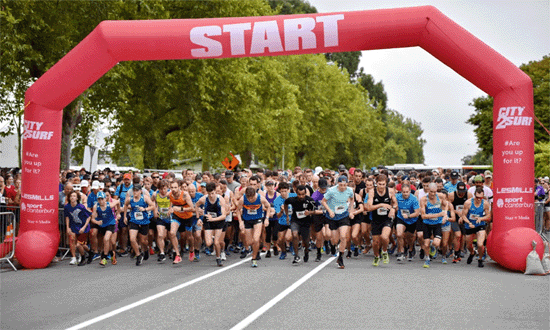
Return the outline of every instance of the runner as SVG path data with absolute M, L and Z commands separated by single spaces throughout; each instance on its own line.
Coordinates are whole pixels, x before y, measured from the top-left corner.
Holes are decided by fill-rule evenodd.
M 418 200 L 415 196 L 411 194 L 411 186 L 407 183 L 402 183 L 401 188 L 402 192 L 397 194 L 396 197 L 398 203 L 397 222 L 396 226 L 398 245 L 397 261 L 404 261 L 408 250 L 409 250 L 408 260 L 412 262 L 413 256 L 413 251 L 415 240 L 415 235 L 417 218 L 420 213 L 420 208 Z
M 98 202 L 93 206 L 91 222 L 99 226 L 99 235 L 103 235 L 103 250 L 101 254 L 101 258 L 100 265 L 105 267 L 107 263 L 107 256 L 109 255 L 110 247 L 110 239 L 115 231 L 116 221 L 115 216 L 113 211 L 117 211 L 120 207 L 120 200 L 114 200 L 111 202 L 107 202 L 105 193 L 101 191 L 97 194 Z M 87 264 L 91 263 L 93 259 L 93 254 L 90 252 Z
M 424 228 L 423 234 L 424 240 L 422 246 L 425 256 L 424 268 L 430 268 L 430 256 L 435 257 L 440 246 L 442 235 L 442 225 L 448 221 L 447 213 L 448 207 L 444 194 L 437 194 L 437 184 L 433 182 L 428 185 L 428 195 L 423 197 L 420 201 L 420 206 Z M 430 239 L 433 234 L 433 245 L 430 250 Z
M 290 222 L 292 237 L 292 242 L 295 252 L 295 256 L 292 264 L 297 265 L 301 260 L 299 252 L 299 238 L 301 235 L 302 241 L 302 246 L 304 249 L 304 262 L 308 262 L 309 258 L 309 248 L 310 228 L 312 220 L 311 216 L 315 207 L 315 202 L 311 197 L 307 196 L 306 185 L 298 185 L 296 192 L 297 196 L 287 198 L 284 203 L 284 210 L 286 214 L 288 214 L 289 204 L 292 208 L 291 222 Z M 306 177 L 302 173 L 301 177 Z
M 462 218 L 463 214 L 464 204 L 467 200 L 467 190 L 466 186 L 464 182 L 457 182 L 457 190 L 450 194 L 449 195 L 449 201 L 452 205 L 455 211 L 455 221 L 451 223 L 451 227 L 454 237 L 453 243 L 454 255 L 453 263 L 457 263 L 461 261 L 461 252 L 463 244 L 462 242 L 463 234 L 465 231 L 464 224 Z
M 169 238 L 174 250 L 175 256 L 173 262 L 175 264 L 182 262 L 177 236 L 177 232 L 178 232 L 187 239 L 190 245 L 190 253 L 189 260 L 194 261 L 194 252 L 192 252 L 193 235 L 192 231 L 193 227 L 192 221 L 193 213 L 193 205 L 188 192 L 180 189 L 184 183 L 183 179 L 176 182 L 172 182 L 170 185 L 170 191 L 169 195 L 171 206 L 169 212 L 172 216 Z
M 86 252 L 90 251 L 87 244 L 88 240 L 90 217 L 91 214 L 84 205 L 80 204 L 80 194 L 73 190 L 67 195 L 69 203 L 64 206 L 64 214 L 68 237 L 69 235 L 70 250 L 72 258 L 69 265 L 73 265 L 77 264 L 76 254 L 76 250 L 78 250 L 81 259 L 77 266 L 82 266 L 86 264 Z
M 202 237 L 203 231 L 203 227 L 202 222 L 204 214 L 204 203 L 199 209 L 199 213 L 196 213 L 196 209 L 193 208 L 192 224 L 192 228 L 191 228 L 193 240 L 192 242 L 187 242 L 190 251 L 193 251 L 193 261 L 198 262 L 200 261 L 200 250 L 203 241 Z M 194 206 L 198 200 L 204 196 L 206 192 L 206 183 L 203 182 L 199 185 L 202 189 L 204 187 L 204 193 L 198 192 L 194 185 L 192 184 L 187 187 L 187 191 Z M 205 255 L 211 255 L 210 246 L 205 246 Z M 181 244 L 182 250 L 185 245 L 185 241 L 181 239 L 179 240 L 184 242 Z M 201 223 L 199 224 L 198 220 L 201 220 Z M 191 260 L 191 255 L 188 259 Z
M 287 243 L 291 241 L 292 235 L 290 229 L 290 217 L 292 213 L 292 206 L 288 207 L 288 215 L 284 212 L 283 208 L 284 202 L 289 196 L 289 184 L 286 182 L 280 182 L 279 185 L 279 191 L 280 195 L 275 199 L 274 204 L 276 215 L 278 219 L 277 234 L 277 239 L 276 244 L 279 248 L 281 252 L 279 258 L 280 260 L 284 260 L 287 254 L 286 249 Z
M 240 197 L 237 205 L 239 226 L 241 230 L 245 232 L 245 240 L 244 245 L 247 246 L 252 245 L 253 254 L 252 255 L 252 267 L 257 267 L 257 262 L 260 258 L 259 253 L 259 246 L 262 229 L 262 220 L 264 216 L 264 208 L 266 214 L 269 214 L 270 206 L 266 199 L 256 192 L 255 188 L 251 187 L 247 187 L 244 196 Z M 269 226 L 269 221 L 267 218 L 264 225 Z
M 223 266 L 221 258 L 221 245 L 223 228 L 225 224 L 226 212 L 225 199 L 216 193 L 216 184 L 213 182 L 207 182 L 206 187 L 207 195 L 200 198 L 195 204 L 195 212 L 199 215 L 201 206 L 204 206 L 204 215 L 203 220 L 197 220 L 203 226 L 205 231 L 205 241 L 207 247 L 212 245 L 212 236 L 214 236 L 214 250 L 215 250 L 217 266 Z
M 149 211 L 152 211 L 155 207 L 148 195 L 143 195 L 141 184 L 133 184 L 133 195 L 126 199 L 123 210 L 124 210 L 124 220 L 128 225 L 127 211 L 130 215 L 129 227 L 130 243 L 136 256 L 136 266 L 140 266 L 143 260 L 148 260 L 149 256 L 148 241 L 148 235 L 150 219 L 149 216 Z M 137 240 L 139 233 L 139 243 L 141 246 L 141 252 Z
M 119 185 L 116 190 L 114 198 L 118 200 L 121 206 L 125 202 L 126 198 L 127 192 L 132 189 L 131 179 L 132 181 L 132 173 L 125 173 L 123 176 L 123 184 Z M 120 250 L 116 251 L 120 254 L 119 255 L 123 257 L 128 255 L 127 249 L 128 241 L 128 228 L 125 221 L 120 220 L 118 223 L 119 231 L 118 235 L 119 243 Z M 122 213 L 121 218 L 122 220 Z
M 476 187 L 474 194 L 474 198 L 467 200 L 464 204 L 464 210 L 466 210 L 462 215 L 462 219 L 465 224 L 465 230 L 466 244 L 470 254 L 467 260 L 467 264 L 471 264 L 475 254 L 472 242 L 475 234 L 477 241 L 478 263 L 478 267 L 484 267 L 483 260 L 483 256 L 485 252 L 485 248 L 484 244 L 486 237 L 486 225 L 491 219 L 489 203 L 484 200 L 484 191 L 483 187 Z
M 327 218 L 324 215 L 325 209 L 321 203 L 328 188 L 328 183 L 326 179 L 322 178 L 318 180 L 318 188 L 312 195 L 312 199 L 316 202 L 316 207 L 314 212 L 312 216 L 313 222 L 313 228 L 315 235 L 315 239 L 317 251 L 317 255 L 315 261 L 320 262 L 322 258 L 322 249 L 324 245 L 328 253 L 328 241 L 330 240 L 331 232 L 328 226 Z
M 345 268 L 343 260 L 343 256 L 349 239 L 350 231 L 350 219 L 354 219 L 354 194 L 352 189 L 347 186 L 348 181 L 346 176 L 340 176 L 338 179 L 338 185 L 329 189 L 324 195 L 322 202 L 322 204 L 326 210 L 326 214 L 329 220 L 329 227 L 331 231 L 331 236 L 332 244 L 335 245 L 340 241 L 339 248 L 339 254 L 337 260 L 338 267 L 341 269 Z
M 365 186 L 364 190 L 360 193 L 363 197 L 363 216 L 361 226 L 361 240 L 364 240 L 365 244 L 365 247 L 362 253 L 367 254 L 372 247 L 371 238 L 371 234 L 372 212 L 367 212 L 367 204 L 369 195 L 374 189 L 374 179 L 369 177 L 365 181 Z
M 271 207 L 270 213 L 267 217 L 269 218 L 269 225 L 264 229 L 266 230 L 264 247 L 265 245 L 267 248 L 267 252 L 265 256 L 267 258 L 271 258 L 271 246 L 273 246 L 274 255 L 277 256 L 278 254 L 277 244 L 271 244 L 277 241 L 277 229 L 278 219 L 275 210 L 274 206 L 274 202 L 279 195 L 275 190 L 273 181 L 270 180 L 265 183 L 266 191 L 265 197 Z
M 373 243 L 372 242 L 374 257 L 373 266 L 379 266 L 380 256 L 380 250 L 384 264 L 389 263 L 389 255 L 387 249 L 388 249 L 389 239 L 392 229 L 392 224 L 398 204 L 395 195 L 386 187 L 387 183 L 387 176 L 384 174 L 379 174 L 376 180 L 377 185 L 368 196 L 367 211 L 372 212 L 372 227 L 371 231 Z
M 159 255 L 157 261 L 160 262 L 164 262 L 166 259 L 165 246 L 165 242 L 167 234 L 170 230 L 171 221 L 170 206 L 170 201 L 168 189 L 168 181 L 162 180 L 157 183 L 158 187 L 158 191 L 154 195 L 153 199 L 155 203 L 155 213 L 158 220 L 156 223 L 157 231 L 157 245 L 159 249 Z

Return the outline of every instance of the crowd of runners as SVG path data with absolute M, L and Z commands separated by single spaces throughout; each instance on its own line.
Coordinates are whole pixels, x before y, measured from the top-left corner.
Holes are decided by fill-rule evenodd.
M 357 258 L 373 251 L 372 267 L 390 263 L 390 256 L 394 254 L 396 263 L 411 262 L 417 258 L 425 269 L 437 258 L 444 264 L 461 262 L 464 257 L 469 265 L 476 259 L 478 267 L 484 267 L 486 239 L 492 225 L 492 172 L 479 173 L 473 172 L 462 175 L 456 171 L 437 169 L 423 172 L 393 173 L 381 167 L 365 171 L 340 165 L 337 171 L 296 167 L 294 171 L 244 170 L 214 173 L 183 170 L 179 179 L 174 172 L 154 172 L 147 176 L 136 173 L 121 173 L 108 170 L 88 174 L 85 170 L 60 173 L 59 205 L 64 209 L 63 215 L 70 247 L 71 265 L 83 266 L 98 260 L 101 267 L 117 263 L 117 258 L 133 257 L 137 266 L 156 255 L 156 262 L 178 264 L 185 258 L 192 262 L 202 261 L 201 255 L 214 255 L 218 267 L 232 254 L 242 258 L 251 257 L 251 266 L 255 268 L 260 257 L 290 259 L 293 265 L 310 261 L 310 253 L 314 254 L 315 262 L 321 261 L 324 255 L 336 257 L 337 267 L 344 269 L 344 259 Z M 535 197 L 545 201 L 545 230 L 550 229 L 550 206 L 548 178 L 544 177 L 535 184 Z M 0 192 L 5 196 L 6 187 L 1 176 Z

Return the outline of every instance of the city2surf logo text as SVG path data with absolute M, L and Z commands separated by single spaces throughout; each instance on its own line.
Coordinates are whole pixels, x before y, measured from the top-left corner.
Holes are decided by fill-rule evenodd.
M 25 130 L 23 135 L 23 139 L 49 140 L 51 139 L 54 133 L 53 131 L 45 131 L 41 130 L 41 128 L 44 123 L 40 122 L 25 120 L 24 125 Z
M 522 116 L 522 115 L 526 107 L 501 107 L 499 110 L 497 122 L 495 129 L 503 129 L 509 126 L 530 126 L 533 121 L 533 117 L 527 116 Z

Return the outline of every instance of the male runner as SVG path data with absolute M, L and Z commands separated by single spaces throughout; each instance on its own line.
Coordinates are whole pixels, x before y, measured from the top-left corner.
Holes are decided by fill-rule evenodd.
M 133 196 L 126 199 L 123 210 L 124 216 L 124 220 L 128 226 L 127 212 L 129 211 L 130 215 L 129 227 L 130 243 L 136 256 L 136 266 L 140 266 L 143 260 L 148 260 L 149 256 L 148 241 L 148 235 L 150 219 L 149 218 L 149 211 L 152 211 L 155 207 L 149 196 L 142 193 L 142 187 L 138 184 L 133 184 Z M 141 247 L 143 252 L 140 252 L 137 240 L 138 234 Z
M 225 223 L 226 213 L 225 199 L 216 193 L 216 186 L 215 182 L 211 181 L 206 184 L 207 195 L 200 198 L 195 204 L 195 213 L 199 215 L 201 206 L 204 206 L 204 216 L 202 221 L 198 220 L 199 224 L 202 224 L 205 232 L 205 242 L 207 247 L 212 245 L 212 236 L 214 236 L 214 248 L 216 256 L 216 262 L 219 267 L 223 266 L 221 258 L 221 251 L 222 233 Z
M 475 234 L 477 240 L 478 256 L 478 267 L 484 267 L 483 260 L 482 258 L 485 252 L 485 248 L 484 244 L 486 237 L 486 225 L 491 219 L 490 208 L 489 204 L 485 199 L 483 187 L 476 187 L 474 194 L 474 198 L 467 200 L 464 204 L 464 211 L 462 215 L 462 219 L 465 224 L 465 234 L 467 247 L 470 253 L 466 263 L 470 265 L 475 255 L 475 253 L 472 242 Z
M 176 234 L 178 232 L 188 240 L 190 247 L 190 253 L 189 260 L 194 261 L 194 253 L 192 249 L 194 241 L 192 232 L 193 228 L 192 219 L 194 207 L 190 196 L 188 192 L 180 189 L 184 182 L 183 180 L 177 180 L 179 181 L 170 183 L 170 191 L 169 195 L 171 206 L 169 212 L 172 216 L 169 238 L 176 255 L 174 258 L 173 264 L 177 264 L 181 262 L 180 250 Z
M 424 268 L 430 268 L 430 256 L 435 257 L 436 253 L 440 246 L 442 235 L 442 231 L 441 226 L 448 221 L 447 213 L 448 208 L 445 196 L 443 194 L 437 193 L 437 184 L 433 182 L 428 185 L 428 195 L 423 197 L 420 201 L 420 208 L 423 222 L 424 222 L 423 240 L 422 249 L 424 250 L 425 258 Z M 430 240 L 433 234 L 433 245 L 430 252 Z
M 396 228 L 398 243 L 397 261 L 405 261 L 405 245 L 409 248 L 414 246 L 417 216 L 420 214 L 420 208 L 418 200 L 415 196 L 411 194 L 411 186 L 407 183 L 402 183 L 401 188 L 401 193 L 396 194 L 396 198 L 398 203 L 397 221 Z M 408 260 L 412 262 L 413 255 L 412 248 L 409 252 Z
M 307 196 L 306 189 L 307 189 L 305 185 L 298 185 L 296 192 L 297 196 L 286 199 L 284 203 L 284 210 L 287 215 L 288 213 L 288 205 L 292 205 L 291 225 L 292 239 L 295 255 L 292 265 L 297 265 L 301 260 L 299 254 L 299 235 L 302 239 L 302 245 L 304 249 L 304 262 L 308 262 L 309 258 L 309 248 L 310 228 L 312 219 L 311 216 L 315 207 L 315 201 L 309 196 Z

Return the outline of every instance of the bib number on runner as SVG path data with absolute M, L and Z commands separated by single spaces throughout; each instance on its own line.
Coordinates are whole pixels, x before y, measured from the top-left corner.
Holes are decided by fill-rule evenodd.
M 335 209 L 335 214 L 343 214 L 346 210 L 347 209 L 346 206 L 337 206 Z
M 306 211 L 297 211 L 296 214 L 297 218 L 300 219 L 304 218 L 306 217 L 305 212 Z
M 384 208 L 378 208 L 377 210 L 377 214 L 383 216 L 387 215 L 388 213 L 388 209 Z
M 134 215 L 135 219 L 138 220 L 142 220 L 144 219 L 143 212 L 135 212 Z
M 257 210 L 248 210 L 248 214 L 251 215 L 257 215 Z
M 212 218 L 216 218 L 218 216 L 217 213 L 213 212 L 208 212 L 208 213 L 211 217 Z

